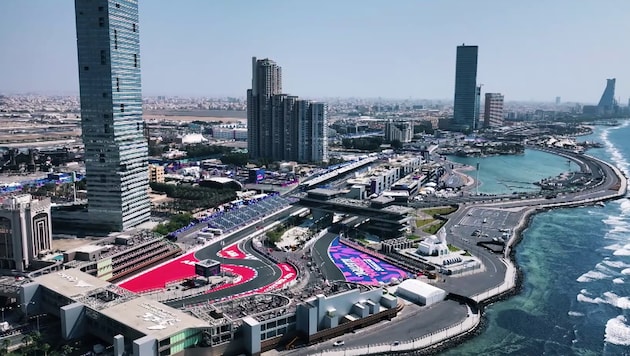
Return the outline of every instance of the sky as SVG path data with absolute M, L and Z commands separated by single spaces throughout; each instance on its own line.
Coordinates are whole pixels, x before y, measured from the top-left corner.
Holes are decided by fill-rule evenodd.
M 251 56 L 273 59 L 283 68 L 283 92 L 308 98 L 348 97 L 411 99 L 453 99 L 456 47 L 462 43 L 479 46 L 478 84 L 483 84 L 483 92 L 503 92 L 507 101 L 554 101 L 557 95 L 565 102 L 597 103 L 608 78 L 617 77 L 616 95 L 624 105 L 630 95 L 630 14 L 630 0 L 539 0 L 517 1 L 493 0 L 396 0 L 317 0 L 303 1 L 281 0 L 250 1 L 238 0 L 139 0 L 142 83 L 144 96 L 169 95 L 210 97 L 227 96 L 244 97 L 251 84 Z M 1 0 L 0 6 L 0 93 L 78 94 L 78 78 L 74 0 Z

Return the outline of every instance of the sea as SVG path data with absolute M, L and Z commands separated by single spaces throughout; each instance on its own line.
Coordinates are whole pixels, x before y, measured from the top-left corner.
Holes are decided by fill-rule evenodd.
M 515 252 L 515 258 L 524 275 L 521 293 L 515 296 L 488 306 L 485 311 L 485 326 L 477 336 L 445 352 L 444 355 L 630 355 L 630 200 L 625 198 L 608 202 L 604 207 L 592 206 L 546 211 L 534 216 Z M 455 161 L 473 166 L 479 163 L 479 193 L 496 194 L 539 189 L 533 183 L 543 178 L 552 177 L 577 167 L 563 159 L 540 151 L 527 150 L 523 155 L 476 158 L 450 158 Z M 625 173 L 630 171 L 630 121 L 618 126 L 595 126 L 592 135 L 577 137 L 578 141 L 596 141 L 603 144 L 603 148 L 589 149 L 586 154 L 598 157 L 612 163 Z M 476 176 L 477 172 L 473 170 L 466 173 Z

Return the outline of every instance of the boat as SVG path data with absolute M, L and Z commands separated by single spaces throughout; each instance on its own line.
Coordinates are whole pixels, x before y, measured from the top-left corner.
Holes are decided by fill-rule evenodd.
M 605 207 L 606 206 L 604 202 L 600 201 L 596 203 L 596 206 L 603 207 Z

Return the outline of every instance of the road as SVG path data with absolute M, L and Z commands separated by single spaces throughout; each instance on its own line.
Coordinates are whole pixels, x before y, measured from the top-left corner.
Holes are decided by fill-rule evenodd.
M 220 257 L 217 254 L 221 249 L 254 234 L 258 231 L 257 226 L 269 224 L 283 219 L 302 207 L 293 206 L 285 210 L 269 216 L 239 231 L 196 252 L 195 256 L 198 260 L 213 259 L 225 264 L 235 264 L 250 267 L 256 270 L 257 274 L 256 278 L 242 284 L 227 288 L 214 292 L 186 298 L 176 301 L 164 303 L 173 307 L 181 307 L 185 305 L 200 303 L 212 300 L 223 298 L 257 289 L 272 283 L 281 276 L 281 272 L 275 263 L 260 254 L 253 248 L 251 239 L 240 242 L 240 248 L 246 253 L 253 255 L 257 259 L 228 259 Z M 195 230 L 200 230 L 201 227 Z

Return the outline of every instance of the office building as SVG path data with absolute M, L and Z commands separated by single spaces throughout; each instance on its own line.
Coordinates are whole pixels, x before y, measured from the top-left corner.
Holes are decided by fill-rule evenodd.
M 616 105 L 615 96 L 615 90 L 616 78 L 607 79 L 607 84 L 598 104 L 598 108 L 600 112 L 606 114 L 613 113 L 615 109 Z
M 411 123 L 408 121 L 394 121 L 390 120 L 385 123 L 384 133 L 386 141 L 390 142 L 396 140 L 403 143 L 411 142 L 413 135 L 413 129 Z
M 503 110 L 504 98 L 502 94 L 498 93 L 486 93 L 485 96 L 484 123 L 484 128 L 498 127 L 503 125 Z
M 247 127 L 248 151 L 251 158 L 275 161 L 288 160 L 303 162 L 320 162 L 328 160 L 327 143 L 327 106 L 323 103 L 318 103 L 300 99 L 296 96 L 281 93 L 282 88 L 281 77 L 281 69 L 275 62 L 268 59 L 257 60 L 254 56 L 253 63 L 252 89 L 247 92 L 248 107 L 247 112 L 248 123 Z
M 33 260 L 42 252 L 52 250 L 51 203 L 49 198 L 39 200 L 35 199 L 29 194 L 23 194 L 10 197 L 3 201 L 0 210 L 0 269 L 9 270 L 16 270 L 22 272 L 29 268 Z
M 137 0 L 120 0 L 115 2 L 104 0 L 85 1 L 75 0 L 80 92 L 82 136 L 85 147 L 85 159 L 88 194 L 88 219 L 93 229 L 114 230 L 125 230 L 148 220 L 150 215 L 150 204 L 147 191 L 148 186 L 147 163 L 148 151 L 144 133 L 140 76 L 138 5 Z
M 457 130 L 471 130 L 475 129 L 477 119 L 478 111 L 477 99 L 479 91 L 477 84 L 477 72 L 478 46 L 469 46 L 463 45 L 457 47 L 456 70 L 455 86 L 454 107 L 453 119 L 451 123 L 452 129 Z

